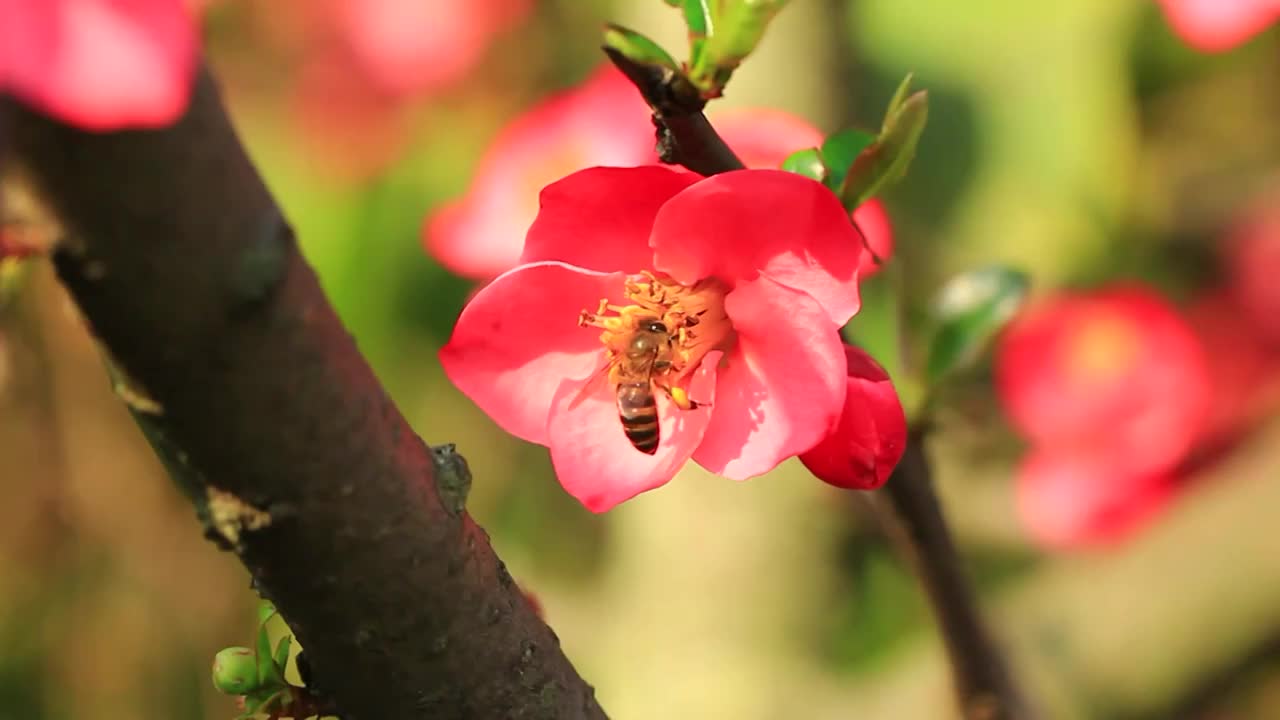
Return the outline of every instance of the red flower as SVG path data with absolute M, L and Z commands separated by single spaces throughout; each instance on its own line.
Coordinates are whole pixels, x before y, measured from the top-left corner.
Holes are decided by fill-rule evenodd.
M 450 379 L 509 433 L 548 447 L 561 484 L 592 511 L 603 511 L 637 494 L 664 485 L 689 458 L 726 477 L 743 479 L 765 473 L 786 458 L 811 449 L 839 424 L 846 397 L 848 362 L 838 331 L 859 308 L 856 268 L 864 252 L 837 198 L 819 183 L 782 171 L 744 170 L 707 178 L 659 167 L 619 169 L 593 167 L 546 187 L 519 266 L 482 288 L 467 306 L 440 358 Z M 643 403 L 631 403 L 630 381 L 641 396 L 645 387 L 654 387 L 658 436 Z M 625 433 L 619 405 L 629 412 Z M 624 385 L 624 402 L 618 403 L 618 385 Z M 639 333 L 649 345 L 632 344 Z
M 866 490 L 875 489 L 882 486 L 904 453 L 907 440 L 906 418 L 900 401 L 886 371 L 861 349 L 846 345 L 844 349 L 847 363 L 845 404 L 837 428 L 816 446 L 800 455 L 801 462 L 818 478 L 837 487 Z
M 1143 287 L 1125 286 L 1083 294 L 1059 297 L 1031 309 L 1012 323 L 1001 339 L 996 358 L 996 381 L 999 395 L 1015 427 L 1037 444 L 1123 448 L 1148 469 L 1165 469 L 1186 455 L 1192 444 L 1209 401 L 1210 384 L 1202 350 L 1188 324 L 1161 298 Z
M 1042 545 L 1062 548 L 1115 542 L 1131 534 L 1163 508 L 1172 497 L 1175 486 L 1168 473 L 1143 474 L 1126 471 L 1124 458 L 1111 457 L 1095 449 L 1055 449 L 1034 450 L 1024 459 L 1016 478 L 1015 490 L 1018 515 L 1031 536 Z
M 1052 546 L 1115 539 L 1135 527 L 1168 497 L 1175 468 L 1185 460 L 1202 433 L 1212 394 L 1205 355 L 1190 326 L 1161 298 L 1142 286 L 1125 286 L 1051 299 L 1018 317 L 1001 337 L 996 359 L 996 381 L 1000 397 L 1014 425 L 1035 444 L 1016 479 L 1019 514 L 1035 538 Z
M 178 118 L 187 105 L 197 49 L 196 33 L 183 0 L 0 0 L 0 23 L 5 37 L 0 46 L 0 90 L 62 121 L 95 130 L 168 125 Z
M 1217 52 L 1230 49 L 1244 42 L 1265 29 L 1280 17 L 1280 3 L 1275 0 L 1159 0 L 1170 26 L 1189 46 L 1204 52 Z

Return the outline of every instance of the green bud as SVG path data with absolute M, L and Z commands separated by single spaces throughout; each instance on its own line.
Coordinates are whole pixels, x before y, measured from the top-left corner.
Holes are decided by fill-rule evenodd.
M 245 695 L 255 690 L 258 686 L 257 658 L 253 650 L 243 647 L 228 647 L 218 652 L 215 656 L 212 671 L 212 680 L 214 687 L 225 694 L 234 695 Z
M 855 208 L 878 193 L 889 183 L 902 177 L 913 159 L 918 141 L 927 120 L 928 101 L 926 92 L 921 91 L 908 95 L 911 76 L 908 75 L 896 92 L 886 113 L 879 136 L 855 158 L 839 192 L 846 208 Z
M 780 167 L 783 170 L 804 176 L 819 182 L 825 182 L 827 171 L 822 155 L 817 148 L 808 148 L 794 152 L 783 161 Z

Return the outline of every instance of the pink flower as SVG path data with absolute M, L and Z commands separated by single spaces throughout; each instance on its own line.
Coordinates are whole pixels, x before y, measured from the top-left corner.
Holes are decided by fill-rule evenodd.
M 1159 0 L 1171 28 L 1190 46 L 1203 52 L 1218 52 L 1230 49 L 1244 42 L 1265 29 L 1280 17 L 1280 3 L 1276 0 Z
M 366 75 L 384 92 L 394 95 L 410 95 L 438 90 L 456 84 L 479 62 L 494 35 L 518 23 L 529 15 L 533 0 L 336 0 L 333 19 L 344 34 L 352 54 Z
M 1145 287 L 1123 286 L 1081 294 L 1061 296 L 1029 309 L 1008 327 L 998 345 L 995 370 L 998 393 L 1014 426 L 1038 445 L 1121 448 L 1147 467 L 1133 467 L 1134 472 L 1167 469 L 1184 457 L 1193 445 L 1210 399 L 1210 383 L 1203 352 L 1191 328 L 1167 302 Z
M 186 108 L 195 64 L 198 39 L 183 0 L 0 0 L 0 90 L 62 121 L 93 130 L 162 126 L 174 122 Z
M 844 407 L 837 428 L 817 445 L 800 455 L 801 462 L 818 478 L 837 487 L 866 490 L 876 489 L 884 484 L 902 456 L 907 443 L 907 429 L 904 411 L 886 371 L 861 349 L 846 345 L 844 349 L 847 363 L 846 390 Z
M 1165 507 L 1174 494 L 1175 484 L 1168 473 L 1143 473 L 1126 470 L 1124 458 L 1111 456 L 1093 449 L 1054 448 L 1034 450 L 1024 459 L 1015 481 L 1015 494 L 1018 516 L 1033 539 L 1047 547 L 1062 548 L 1096 545 L 1121 541 L 1142 527 Z
M 664 485 L 688 459 L 729 478 L 744 479 L 769 471 L 785 458 L 810 450 L 839 425 L 845 403 L 849 363 L 837 330 L 858 310 L 857 267 L 864 251 L 836 196 L 817 182 L 782 171 L 744 170 L 706 178 L 661 167 L 585 169 L 547 187 L 541 194 L 541 209 L 528 234 L 521 264 L 480 290 L 464 310 L 440 359 L 449 378 L 504 429 L 524 440 L 548 446 L 560 483 L 589 509 L 601 512 L 640 493 Z M 643 395 L 652 387 L 657 421 Z M 619 406 L 628 414 L 625 432 Z
M 632 84 L 611 65 L 603 66 L 584 85 L 551 98 L 520 117 L 501 132 L 481 161 L 471 190 L 462 201 L 448 205 L 428 219 L 423 238 L 430 253 L 446 267 L 459 274 L 479 279 L 491 278 L 518 265 L 526 233 L 538 210 L 538 192 L 545 186 L 574 171 L 593 166 L 635 166 L 658 162 L 654 150 L 654 132 L 648 109 Z

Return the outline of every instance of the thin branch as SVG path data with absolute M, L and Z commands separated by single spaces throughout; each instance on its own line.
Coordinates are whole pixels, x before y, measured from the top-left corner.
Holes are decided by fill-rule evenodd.
M 610 59 L 635 85 L 652 110 L 657 136 L 659 157 L 663 162 L 680 165 L 706 176 L 742 168 L 746 167 L 715 131 L 703 113 L 705 102 L 694 88 L 682 76 L 662 68 L 636 63 L 615 50 L 605 47 L 604 51 Z
M 910 433 L 903 459 L 883 488 L 875 492 L 874 497 L 887 532 L 901 551 L 908 556 L 927 594 L 946 646 L 962 715 L 967 720 L 1029 720 L 1035 716 L 1015 682 L 1000 647 L 987 628 L 949 532 L 934 487 L 932 473 L 924 445 L 925 431 L 914 428 Z
M 410 430 L 341 325 L 297 249 L 294 236 L 228 123 L 212 78 L 201 72 L 187 116 L 170 129 L 96 134 L 67 127 L 12 104 L 12 159 L 24 166 L 68 231 L 53 257 L 58 272 L 126 383 L 125 397 L 196 502 L 210 536 L 239 555 L 261 593 L 274 602 L 306 649 L 317 693 L 332 699 L 346 720 L 365 718 L 604 718 L 590 687 L 575 673 L 552 631 L 540 621 L 493 552 L 484 533 L 459 506 L 457 475 L 438 488 L 432 453 Z

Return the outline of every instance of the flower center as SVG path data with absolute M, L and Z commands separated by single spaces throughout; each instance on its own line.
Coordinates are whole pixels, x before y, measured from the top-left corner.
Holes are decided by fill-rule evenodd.
M 681 285 L 665 275 L 645 271 L 627 278 L 624 288 L 629 305 L 613 305 L 603 298 L 594 312 L 584 309 L 579 316 L 579 325 L 603 328 L 600 339 L 608 354 L 612 382 L 619 382 L 618 371 L 626 357 L 634 359 L 638 347 L 651 347 L 636 341 L 640 333 L 660 334 L 666 337 L 651 350 L 652 374 L 666 388 L 675 387 L 697 368 L 707 352 L 714 350 L 728 350 L 734 339 L 732 326 L 724 310 L 724 298 L 727 288 L 715 279 L 704 279 L 691 286 Z
M 1133 325 L 1121 319 L 1107 316 L 1087 319 L 1075 332 L 1067 351 L 1069 372 L 1080 382 L 1110 382 L 1131 369 L 1140 353 L 1140 340 Z

